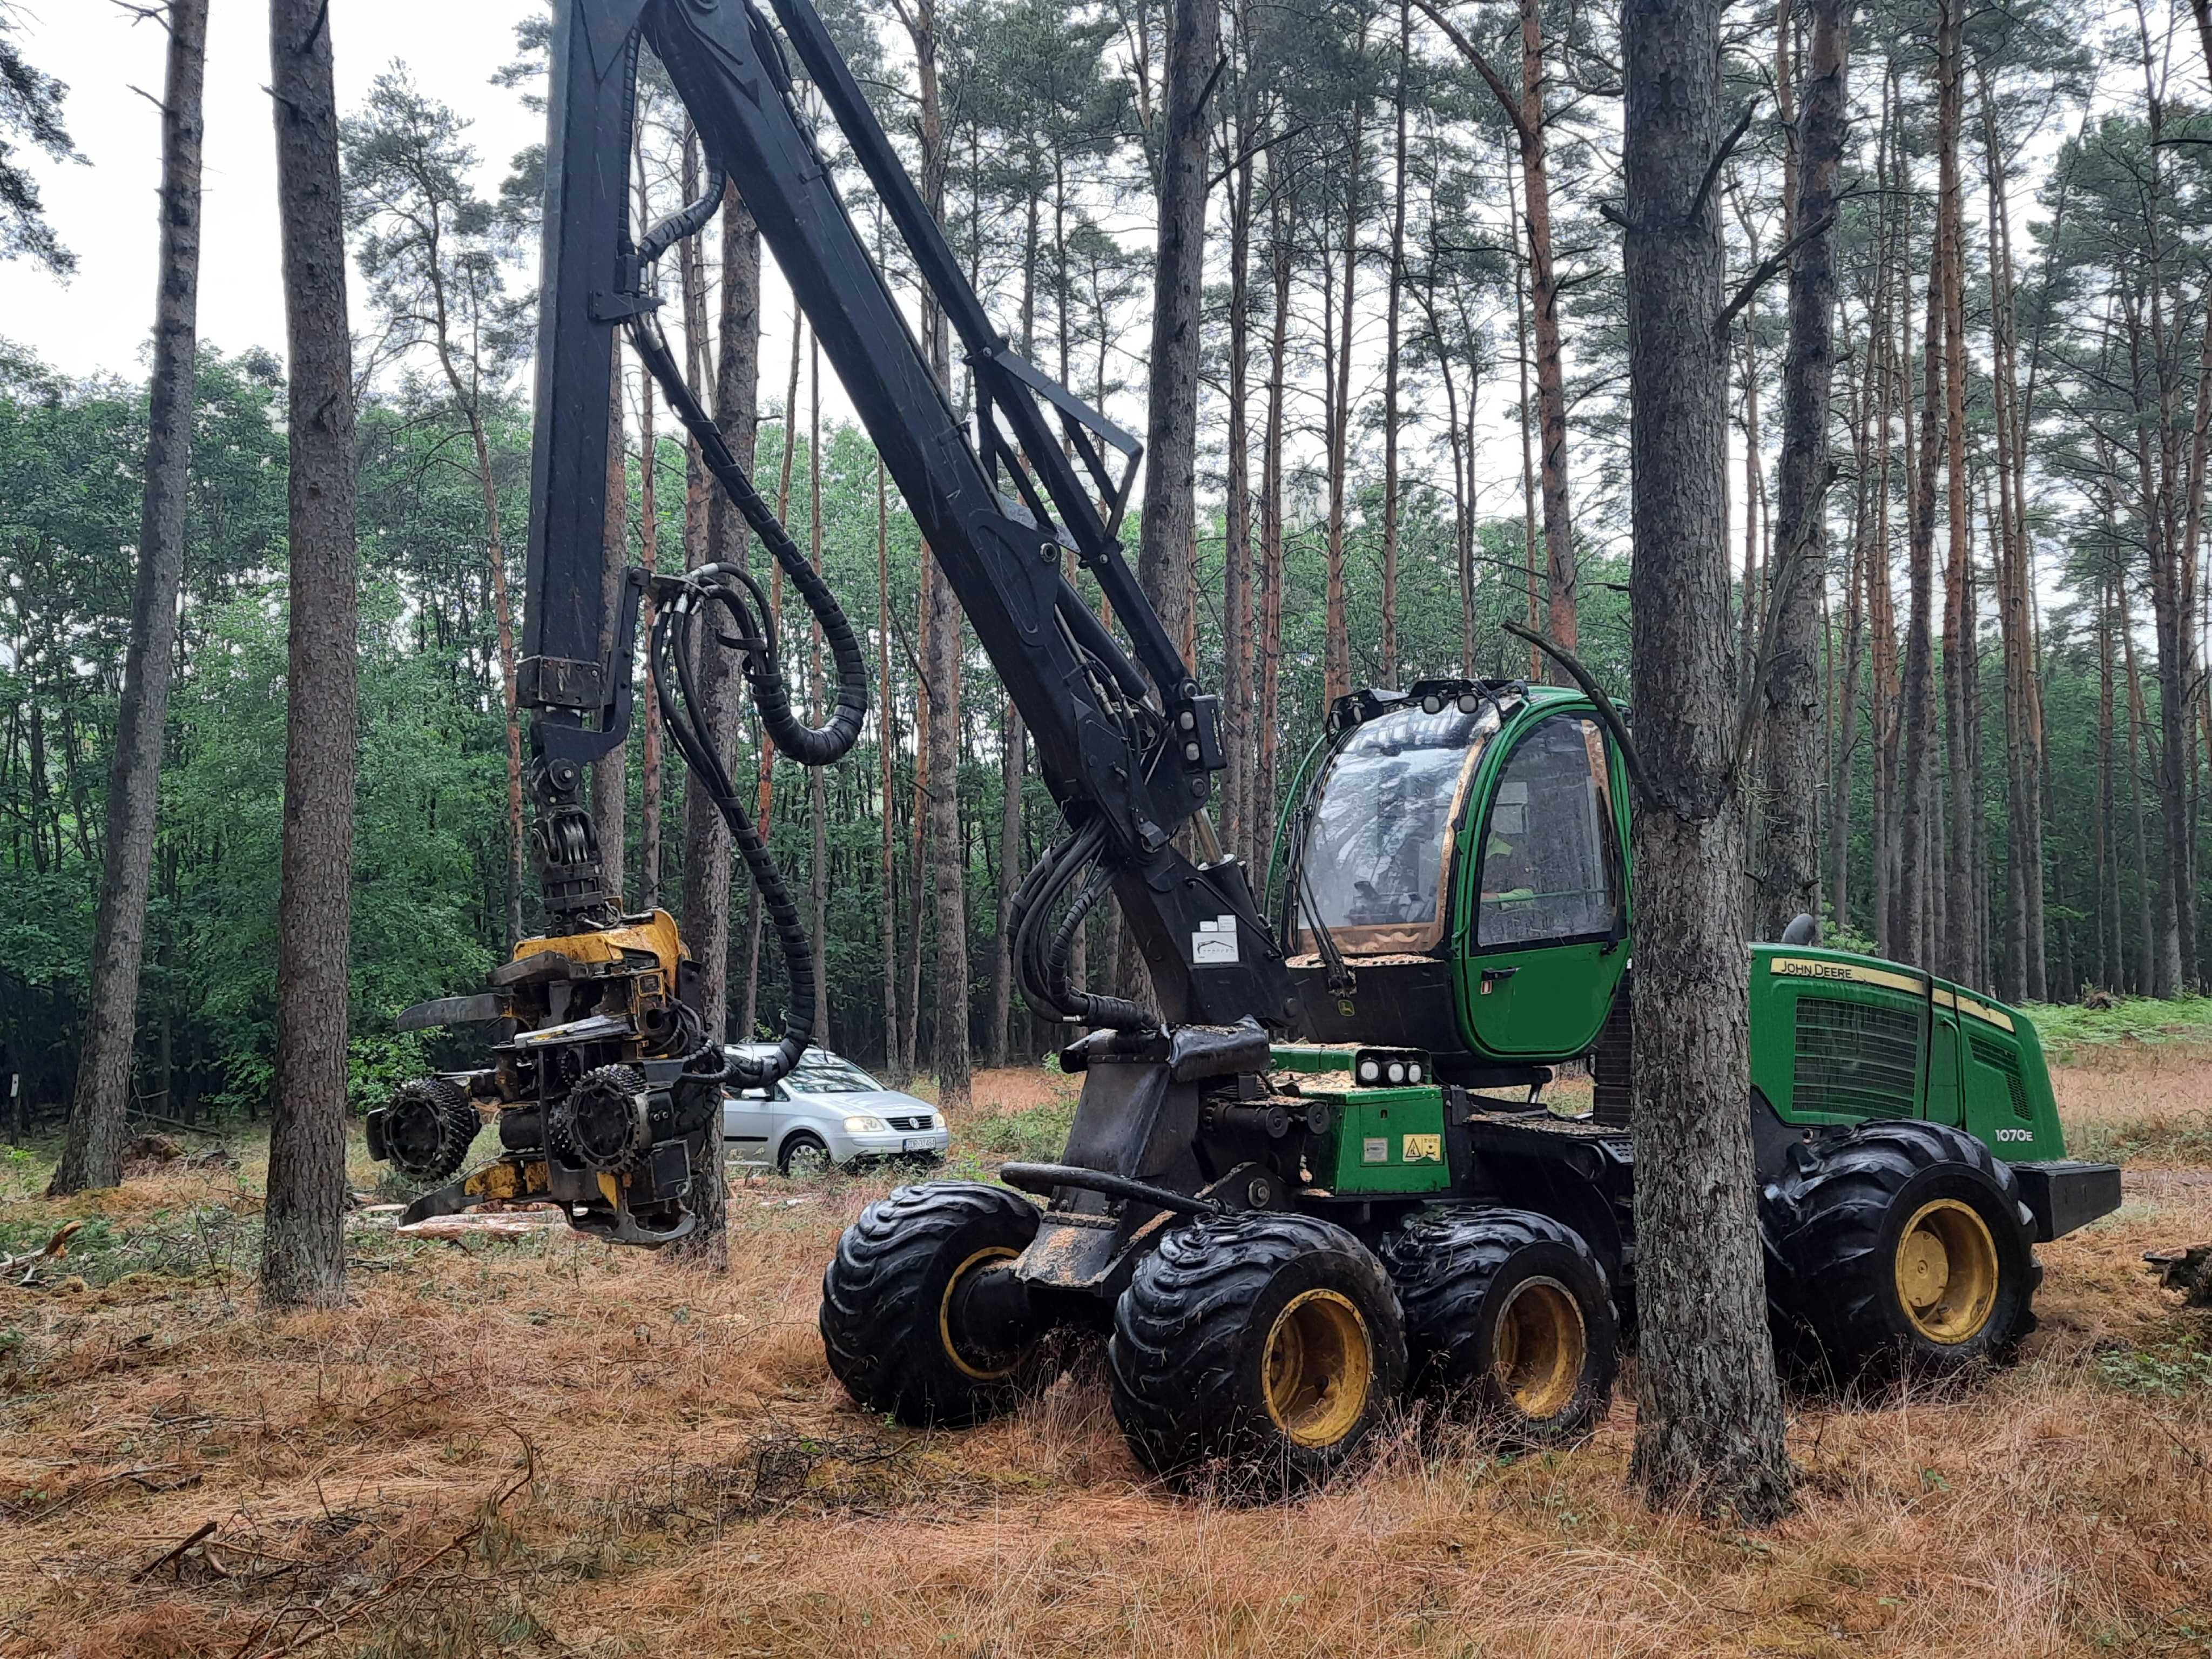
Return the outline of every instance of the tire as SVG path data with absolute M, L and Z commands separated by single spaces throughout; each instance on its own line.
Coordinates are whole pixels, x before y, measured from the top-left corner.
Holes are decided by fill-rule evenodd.
M 833 1164 L 826 1142 L 811 1133 L 802 1131 L 788 1137 L 779 1150 L 776 1162 L 779 1173 L 787 1178 L 793 1177 L 795 1168 L 802 1158 L 818 1161 L 818 1168 L 824 1170 Z
M 1468 1414 L 1504 1444 L 1522 1447 L 1553 1446 L 1588 1437 L 1608 1413 L 1618 1366 L 1619 1328 L 1606 1273 L 1586 1242 L 1573 1229 L 1542 1214 L 1500 1207 L 1455 1206 L 1423 1212 L 1385 1237 L 1379 1251 L 1404 1307 L 1413 1387 L 1453 1413 Z
M 1108 1355 L 1115 1417 L 1141 1463 L 1181 1486 L 1216 1483 L 1235 1495 L 1276 1496 L 1320 1481 L 1344 1465 L 1398 1399 L 1407 1369 L 1402 1317 L 1387 1273 L 1371 1252 L 1345 1230 L 1312 1217 L 1285 1212 L 1252 1212 L 1176 1229 L 1141 1262 L 1117 1304 Z
M 1060 1346 L 1048 1331 L 1012 1354 L 979 1354 L 958 1347 L 951 1323 L 953 1296 L 964 1274 L 1021 1254 L 1038 1231 L 1038 1211 L 1031 1202 L 1008 1189 L 980 1182 L 949 1182 L 902 1187 L 869 1206 L 844 1233 L 824 1276 L 819 1325 L 830 1369 L 858 1406 L 889 1414 L 908 1426 L 969 1426 L 1005 1413 L 1050 1385 L 1061 1368 Z
M 1808 1145 L 1785 1178 L 1766 1188 L 1760 1204 L 1771 1278 L 1778 1266 L 1783 1283 L 1769 1286 L 1784 1358 L 1841 1385 L 1934 1380 L 2008 1358 L 2033 1322 L 2032 1303 L 2041 1273 L 2033 1251 L 2033 1215 L 2021 1201 L 2017 1176 L 1977 1139 L 1952 1126 L 1916 1121 L 1872 1122 L 1844 1135 Z
M 385 1156 L 405 1176 L 418 1182 L 443 1182 L 460 1170 L 470 1146 L 483 1127 L 483 1121 L 464 1090 L 444 1079 L 415 1079 L 398 1086 L 385 1111 L 380 1127 Z

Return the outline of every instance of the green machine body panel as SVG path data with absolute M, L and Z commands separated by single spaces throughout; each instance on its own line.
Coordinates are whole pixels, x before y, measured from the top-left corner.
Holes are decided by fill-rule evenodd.
M 1430 1194 L 1447 1190 L 1452 1182 L 1445 1149 L 1443 1100 L 1441 1091 L 1432 1087 L 1352 1090 L 1340 1096 L 1341 1109 L 1333 1131 L 1334 1146 L 1322 1152 L 1327 1169 L 1315 1169 L 1316 1178 L 1337 1195 Z
M 1918 1117 L 1964 1127 L 2008 1162 L 2063 1158 L 2064 1144 L 2045 1061 L 2033 1023 L 2018 1010 L 1917 969 L 1873 957 L 1813 947 L 1759 944 L 1751 947 L 1750 1018 L 1753 1087 L 1786 1124 L 1811 1126 Z

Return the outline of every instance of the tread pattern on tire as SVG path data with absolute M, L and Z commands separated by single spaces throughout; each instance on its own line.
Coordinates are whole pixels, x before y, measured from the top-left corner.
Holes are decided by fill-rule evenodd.
M 1018 1251 L 1026 1247 L 1039 1228 L 1036 1206 L 1008 1188 L 975 1182 L 942 1182 L 906 1186 L 871 1204 L 845 1232 L 824 1274 L 819 1327 L 830 1368 L 856 1403 L 871 1411 L 888 1412 L 909 1426 L 966 1426 L 999 1414 L 1051 1381 L 1057 1371 L 1056 1346 L 1048 1334 L 1006 1378 L 986 1381 L 968 1377 L 945 1361 L 938 1322 L 940 1297 L 957 1261 L 946 1261 L 948 1253 L 998 1244 Z
M 1581 1234 L 1547 1215 L 1495 1206 L 1447 1206 L 1420 1212 L 1385 1237 L 1378 1251 L 1396 1286 L 1405 1314 L 1413 1387 L 1454 1404 L 1479 1403 L 1484 1377 L 1476 1355 L 1482 1309 L 1499 1273 L 1522 1252 L 1536 1246 L 1558 1246 L 1587 1267 L 1597 1293 L 1584 1308 L 1585 1332 L 1595 1363 L 1571 1407 L 1543 1425 L 1488 1401 L 1496 1428 L 1510 1440 L 1549 1444 L 1577 1437 L 1593 1429 L 1609 1407 L 1617 1365 L 1618 1322 L 1604 1267 Z
M 1764 1189 L 1760 1209 L 1771 1275 L 1778 1267 L 1784 1282 L 1770 1285 L 1769 1298 L 1784 1326 L 1784 1347 L 1846 1381 L 1901 1371 L 1930 1375 L 1999 1356 L 2033 1326 L 2032 1302 L 2041 1273 L 2033 1252 L 2033 1217 L 2021 1200 L 2017 1176 L 1978 1139 L 1954 1126 L 1917 1120 L 1868 1122 L 1843 1136 L 1814 1144 L 1812 1161 Z M 1948 1164 L 1988 1187 L 2000 1211 L 2015 1218 L 2017 1238 L 1997 1237 L 2001 1271 L 2014 1250 L 2021 1263 L 2018 1304 L 1991 1340 L 1976 1339 L 1954 1352 L 1901 1344 L 1883 1311 L 1894 1293 L 1893 1264 L 1881 1237 L 1899 1193 L 1915 1177 Z
M 1315 1217 L 1289 1212 L 1253 1212 L 1175 1229 L 1142 1263 L 1116 1304 L 1109 1359 L 1115 1415 L 1140 1460 L 1157 1473 L 1176 1478 L 1219 1468 L 1234 1484 L 1289 1491 L 1321 1479 L 1348 1457 L 1402 1384 L 1407 1365 L 1402 1320 L 1389 1276 L 1374 1254 L 1346 1230 Z M 1370 1330 L 1375 1366 L 1372 1398 L 1361 1425 L 1334 1448 L 1299 1448 L 1239 1397 L 1236 1375 L 1254 1326 L 1250 1313 L 1282 1272 L 1296 1264 L 1335 1279 L 1353 1295 Z

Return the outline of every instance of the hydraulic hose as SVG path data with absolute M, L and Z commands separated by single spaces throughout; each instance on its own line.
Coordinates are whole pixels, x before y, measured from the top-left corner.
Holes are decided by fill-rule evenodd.
M 1106 841 L 1103 825 L 1094 822 L 1042 856 L 1018 892 L 1009 911 L 1018 980 L 1025 1002 L 1040 1018 L 1056 1024 L 1083 1024 L 1120 1030 L 1144 1030 L 1158 1024 L 1158 1014 L 1131 1000 L 1092 994 L 1070 984 L 1068 971 L 1073 943 L 1087 915 L 1110 884 L 1110 872 L 1097 871 L 1048 938 L 1045 923 L 1067 890 L 1095 866 Z
M 786 960 L 790 996 L 782 1014 L 782 1030 L 775 1050 L 762 1057 L 721 1050 L 713 1068 L 687 1066 L 687 1076 L 708 1081 L 735 1081 L 741 1087 L 763 1086 L 782 1078 L 797 1064 L 812 1035 L 816 969 L 813 945 L 778 865 L 749 817 L 711 735 L 701 720 L 692 666 L 694 635 L 701 600 L 689 589 L 655 617 L 649 649 L 653 689 L 668 735 L 724 818 L 779 939 Z
M 764 642 L 745 641 L 744 669 L 765 732 L 778 750 L 805 766 L 823 766 L 843 758 L 856 744 L 869 706 L 866 656 L 856 634 L 834 595 L 738 465 L 715 422 L 691 394 L 663 335 L 648 317 L 633 319 L 629 331 L 632 343 L 684 427 L 700 447 L 702 459 L 744 517 L 747 524 L 781 564 L 820 626 L 834 661 L 837 690 L 830 719 L 822 728 L 810 728 L 796 715 L 781 671 L 772 614 L 764 602 L 760 606 Z M 737 615 L 735 594 L 719 591 L 712 596 Z M 731 573 L 732 567 L 716 566 L 716 573 Z

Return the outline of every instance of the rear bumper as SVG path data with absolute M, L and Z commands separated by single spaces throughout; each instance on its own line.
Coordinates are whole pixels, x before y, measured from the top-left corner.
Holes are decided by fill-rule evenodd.
M 2118 1208 L 2122 1200 L 2121 1171 L 2118 1165 L 2066 1160 L 2014 1164 L 2011 1166 L 2020 1181 L 2022 1199 L 2034 1216 L 2036 1242 L 2045 1243 L 2065 1235 Z

